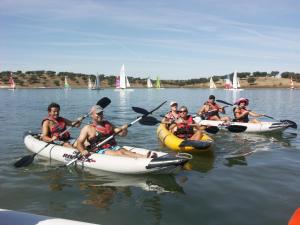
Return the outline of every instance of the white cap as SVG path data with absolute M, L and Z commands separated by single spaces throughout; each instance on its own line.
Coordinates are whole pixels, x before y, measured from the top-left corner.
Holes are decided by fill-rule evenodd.
M 102 107 L 98 105 L 94 105 L 93 107 L 92 105 L 91 112 L 94 112 L 99 113 L 103 111 L 103 108 Z
M 171 101 L 170 103 L 170 107 L 171 106 L 175 104 L 177 105 L 179 104 L 175 101 Z

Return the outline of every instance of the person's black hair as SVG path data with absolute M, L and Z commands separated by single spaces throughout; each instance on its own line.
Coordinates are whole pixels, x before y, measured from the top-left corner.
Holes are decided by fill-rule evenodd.
M 214 95 L 210 95 L 209 98 L 210 99 L 215 99 L 215 96 Z
M 51 110 L 51 108 L 58 108 L 60 111 L 60 105 L 56 103 L 53 102 L 49 104 L 48 108 L 48 112 L 52 111 Z

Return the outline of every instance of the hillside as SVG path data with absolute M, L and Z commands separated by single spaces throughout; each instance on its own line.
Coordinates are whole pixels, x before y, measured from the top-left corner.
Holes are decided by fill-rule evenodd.
M 58 73 L 51 71 L 31 71 L 24 73 L 18 71 L 13 73 L 13 78 L 16 84 L 17 88 L 63 88 L 65 76 L 67 77 L 69 85 L 73 88 L 87 88 L 88 84 L 88 77 L 90 77 L 93 83 L 95 80 L 95 75 L 91 75 L 63 72 Z M 240 78 L 241 88 L 286 88 L 290 87 L 290 78 L 275 78 L 271 76 L 266 76 L 264 77 L 248 77 Z M 198 78 L 200 79 L 180 80 L 161 80 L 162 87 L 169 88 L 175 87 L 198 88 L 209 88 L 209 83 L 207 78 Z M 101 88 L 115 88 L 115 76 L 111 75 L 110 76 L 100 75 Z M 132 87 L 135 88 L 146 88 L 146 79 L 132 77 L 128 77 Z M 8 87 L 8 82 L 11 72 L 8 71 L 0 73 L 0 88 Z M 219 77 L 215 76 L 214 78 L 217 88 L 223 88 L 225 83 L 223 77 Z M 294 85 L 296 88 L 300 88 L 300 84 L 299 79 L 294 81 Z M 155 82 L 153 79 L 152 81 L 153 85 Z

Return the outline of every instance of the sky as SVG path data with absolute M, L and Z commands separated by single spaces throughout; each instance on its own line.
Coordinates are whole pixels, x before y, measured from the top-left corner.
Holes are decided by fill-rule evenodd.
M 300 1 L 295 0 L 146 0 L 20 0 L 0 0 L 0 71 L 9 71 L 52 70 L 58 72 L 66 71 L 79 73 L 117 75 L 123 63 L 128 76 L 140 77 L 144 78 L 150 76 L 153 80 L 157 75 L 162 79 L 187 79 L 229 74 L 236 70 L 240 72 L 270 71 L 291 72 L 300 72 Z

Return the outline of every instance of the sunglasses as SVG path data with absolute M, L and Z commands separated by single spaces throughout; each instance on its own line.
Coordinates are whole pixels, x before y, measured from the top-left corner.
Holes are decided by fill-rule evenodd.
M 183 111 L 178 111 L 181 113 L 187 112 L 187 110 L 181 110 Z

